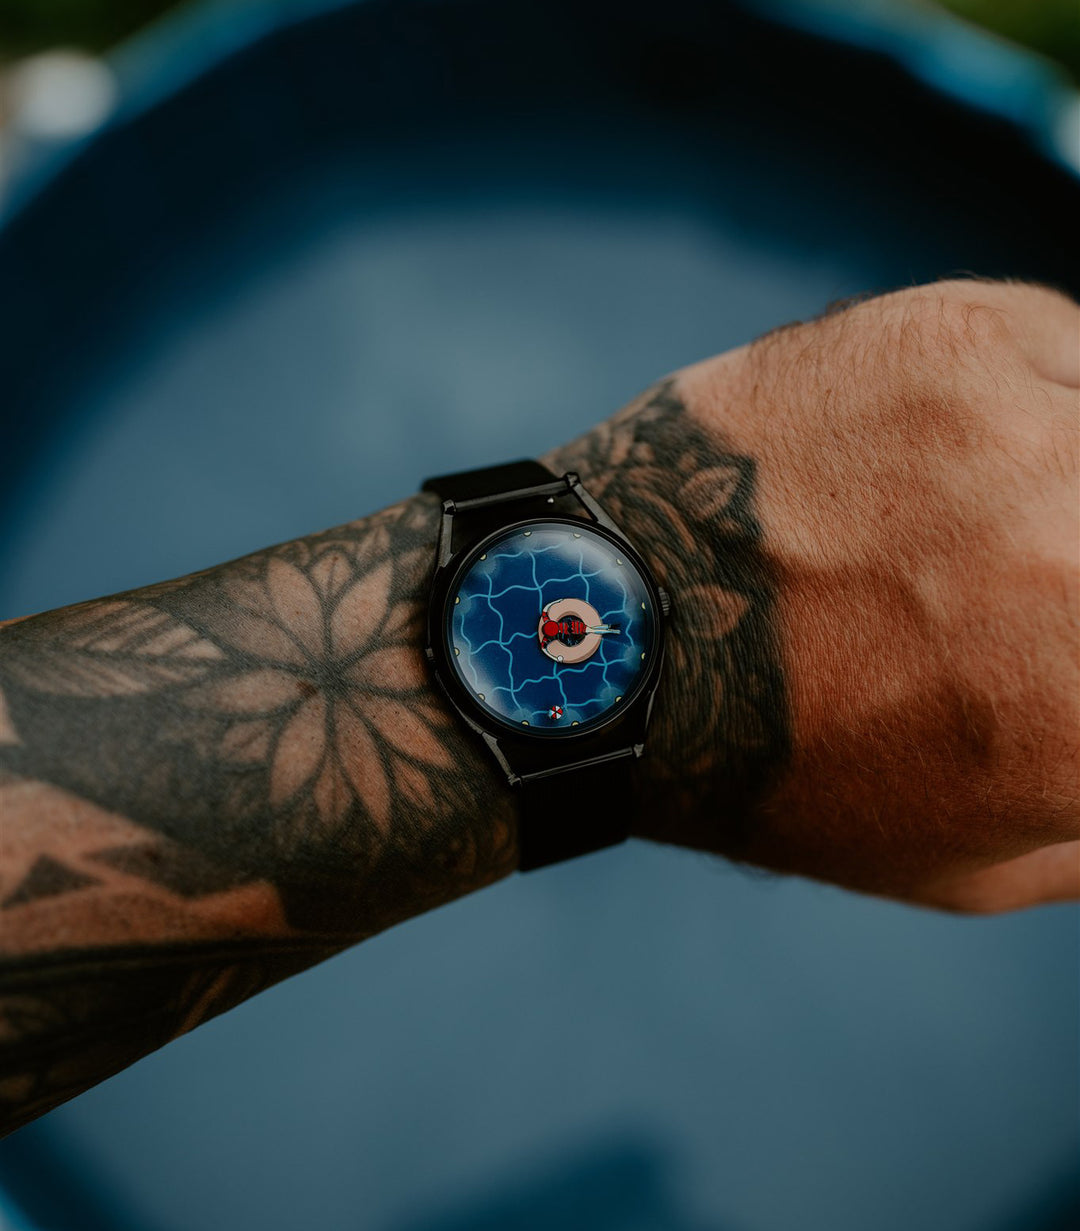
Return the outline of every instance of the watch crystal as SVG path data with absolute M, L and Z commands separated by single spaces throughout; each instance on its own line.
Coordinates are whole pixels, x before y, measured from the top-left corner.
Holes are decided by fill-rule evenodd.
M 651 588 L 622 548 L 584 523 L 535 522 L 513 530 L 473 554 L 459 574 L 448 604 L 449 662 L 467 692 L 490 715 L 509 726 L 529 729 L 530 734 L 581 733 L 598 725 L 627 705 L 648 674 L 656 641 L 656 616 Z

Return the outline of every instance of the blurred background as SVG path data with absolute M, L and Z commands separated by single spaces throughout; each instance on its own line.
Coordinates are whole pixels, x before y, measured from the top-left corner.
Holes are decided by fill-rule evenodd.
M 1073 0 L 950 0 L 948 6 L 868 0 L 205 0 L 0 0 L 0 619 L 158 580 L 359 515 L 412 491 L 425 474 L 537 452 L 599 420 L 661 374 L 849 294 L 962 272 L 1041 279 L 1080 294 L 1079 18 Z M 295 1231 L 1051 1231 L 1078 1226 L 1078 913 L 1065 905 L 987 921 L 937 917 L 806 883 L 753 877 L 692 853 L 633 845 L 505 884 L 411 922 L 262 995 L 0 1143 L 0 1228 L 21 1231 Z

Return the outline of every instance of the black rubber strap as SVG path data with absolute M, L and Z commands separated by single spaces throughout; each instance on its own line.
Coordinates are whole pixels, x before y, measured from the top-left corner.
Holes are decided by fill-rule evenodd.
M 424 483 L 422 490 L 437 494 L 441 499 L 463 504 L 471 500 L 488 499 L 534 487 L 558 483 L 558 477 L 535 460 L 523 460 L 496 466 L 431 478 Z M 557 512 L 556 502 L 560 497 L 537 497 L 508 500 L 504 503 L 497 501 L 482 507 L 458 511 L 454 518 L 452 547 L 457 556 L 479 540 L 513 522 Z M 563 499 L 571 497 L 568 488 L 561 492 Z
M 618 844 L 628 838 L 633 802 L 632 771 L 633 757 L 627 756 L 598 765 L 570 770 L 539 779 L 523 781 L 518 789 L 521 794 L 519 832 L 520 870 L 527 871 Z
M 519 781 L 515 789 L 520 801 L 519 816 L 520 869 L 524 872 L 620 843 L 628 837 L 633 797 L 631 778 L 632 758 L 630 752 L 597 764 L 563 770 L 561 766 L 574 755 L 571 749 L 538 745 L 528 747 L 528 769 L 519 764 L 511 747 L 502 748 Z M 524 460 L 491 467 L 435 477 L 424 482 L 422 490 L 456 502 L 465 502 L 557 482 L 559 478 L 537 461 Z M 454 544 L 455 554 L 504 524 L 552 511 L 546 498 L 535 498 L 462 510 L 455 514 Z
M 523 460 L 490 467 L 429 478 L 422 486 L 423 492 L 433 492 L 444 500 L 461 501 L 500 494 L 556 481 L 558 477 L 540 463 L 533 460 Z

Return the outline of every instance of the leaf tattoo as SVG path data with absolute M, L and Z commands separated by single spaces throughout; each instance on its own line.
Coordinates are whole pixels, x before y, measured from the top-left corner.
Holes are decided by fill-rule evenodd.
M 787 704 L 777 636 L 776 584 L 763 547 L 763 534 L 754 512 L 755 464 L 697 426 L 685 410 L 674 380 L 666 380 L 579 440 L 549 456 L 553 468 L 575 470 L 633 542 L 638 543 L 673 600 L 665 670 L 658 694 L 647 759 L 641 766 L 642 832 L 660 840 L 672 834 L 698 847 L 740 857 L 755 800 L 788 757 L 790 743 Z

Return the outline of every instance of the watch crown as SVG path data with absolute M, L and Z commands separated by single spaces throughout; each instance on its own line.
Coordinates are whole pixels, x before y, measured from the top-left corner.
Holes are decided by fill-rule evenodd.
M 671 610 L 671 598 L 667 591 L 662 587 L 658 587 L 658 592 L 662 614 L 667 617 Z

